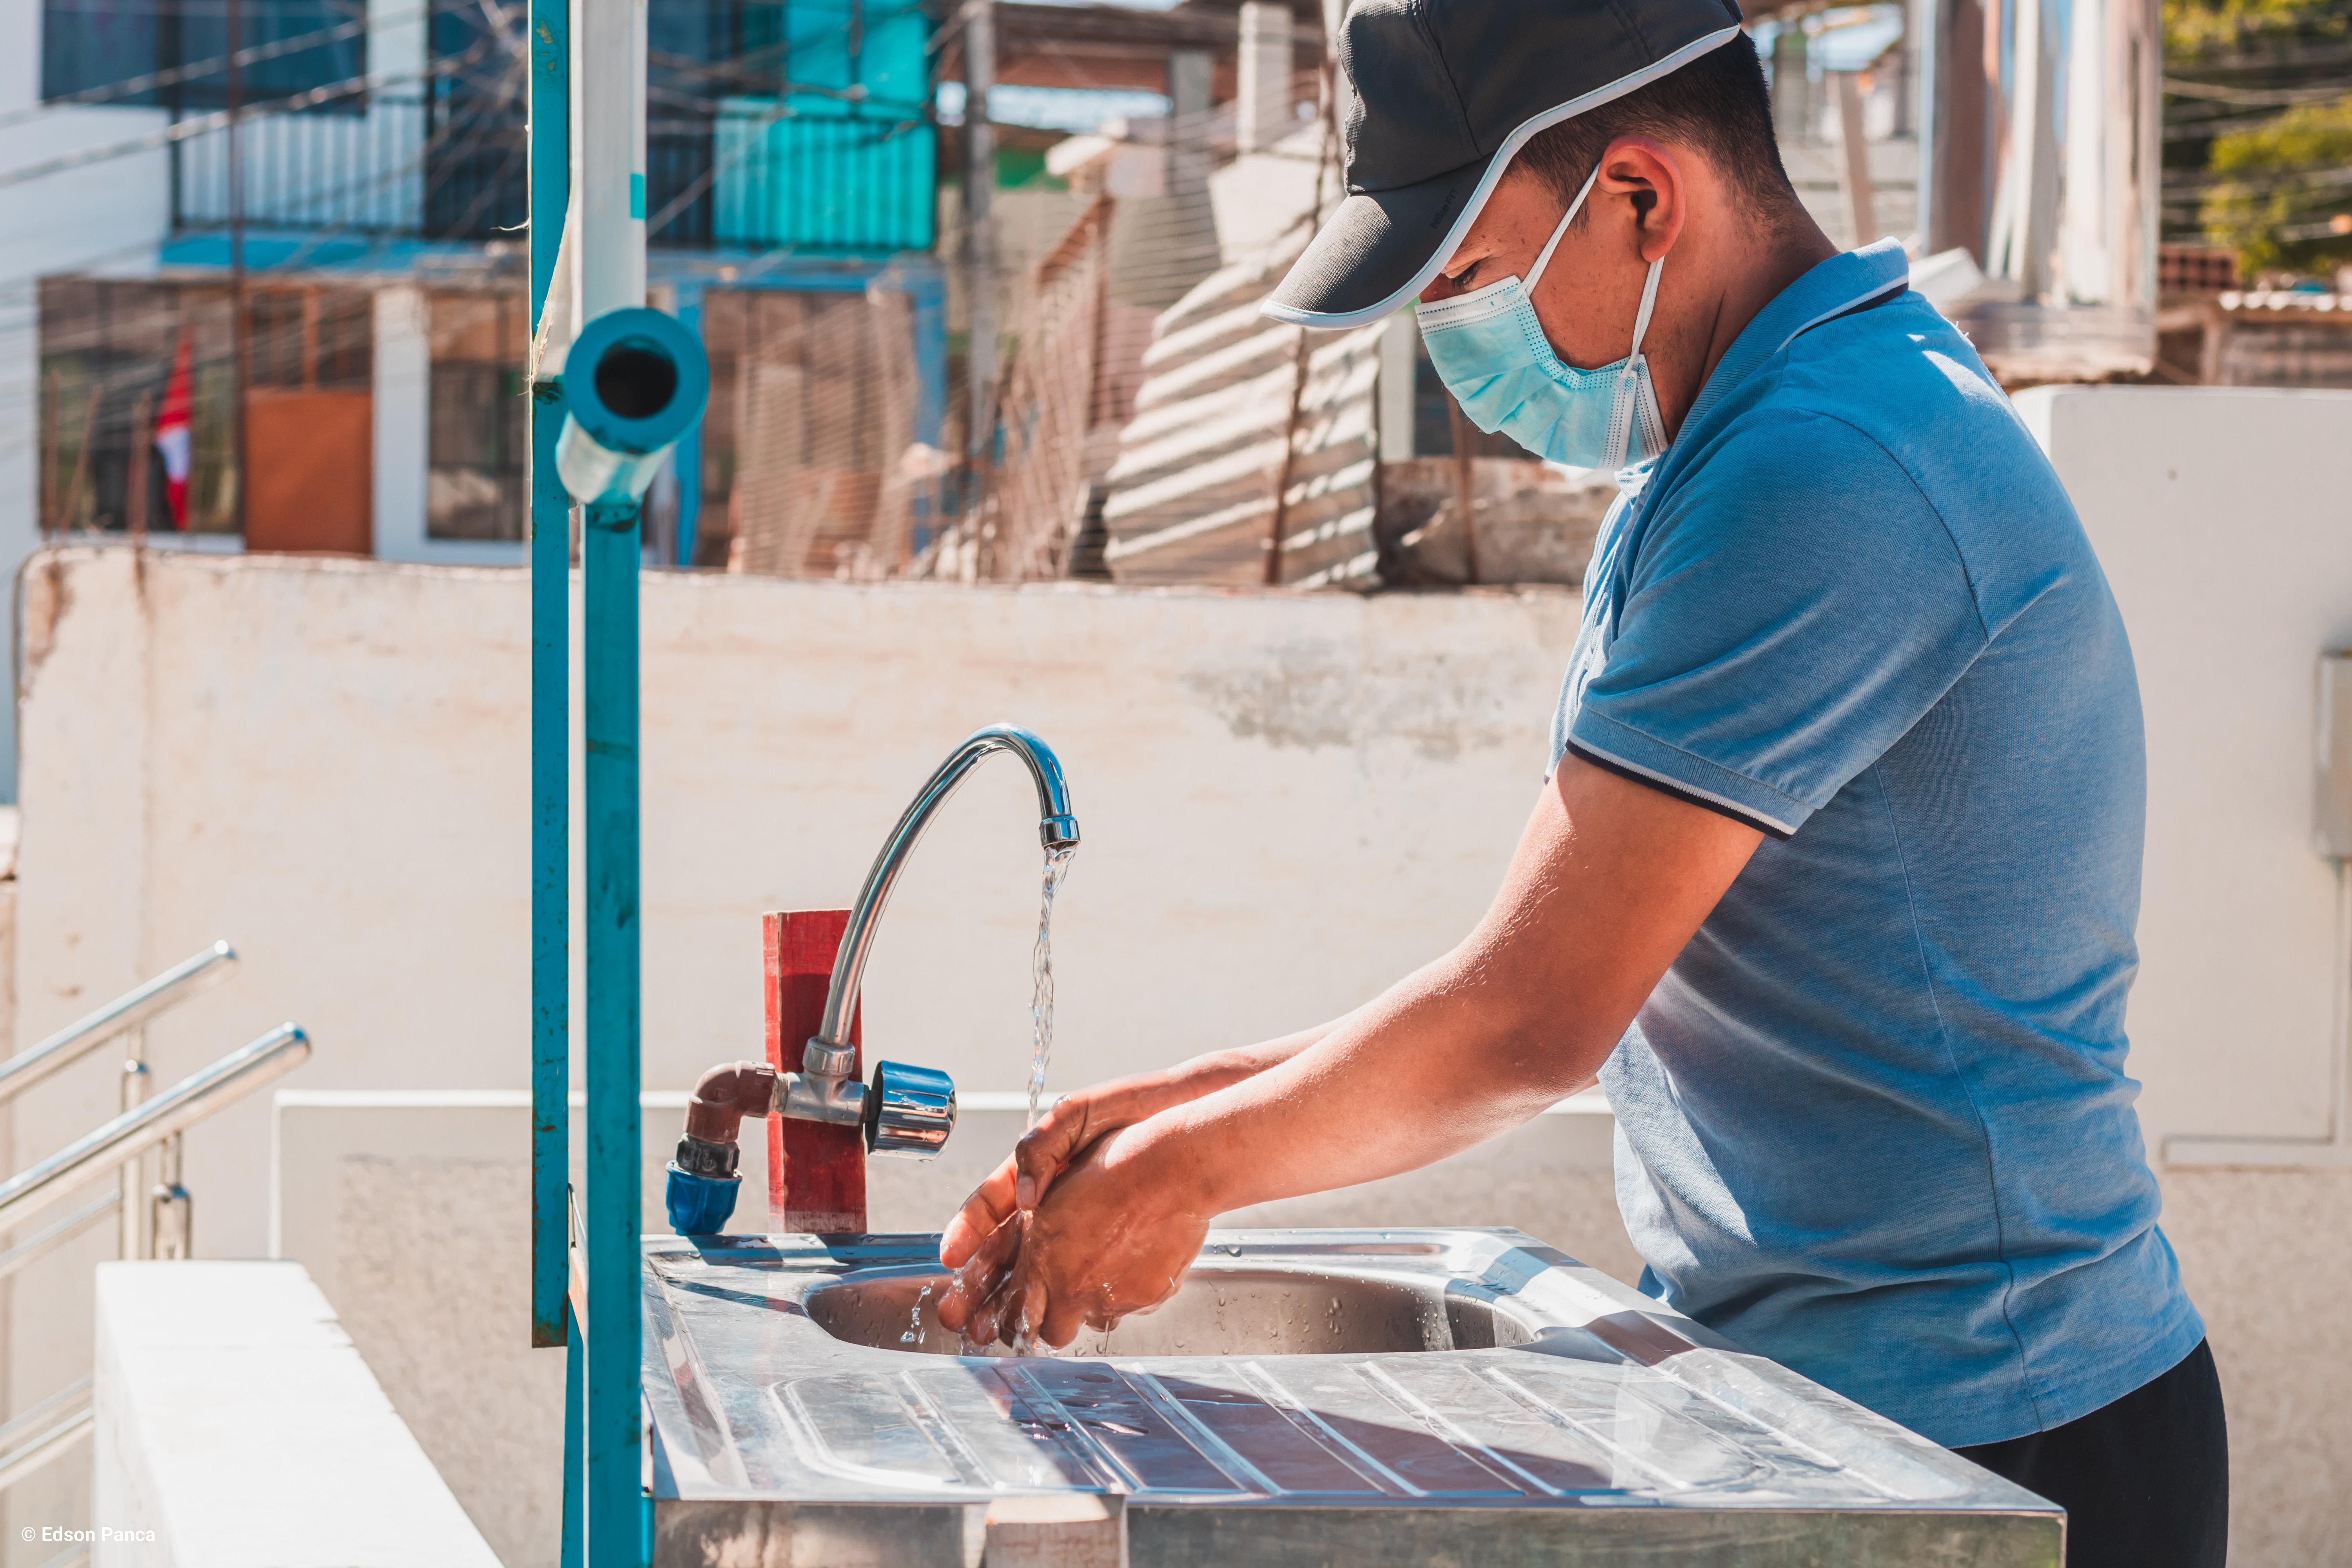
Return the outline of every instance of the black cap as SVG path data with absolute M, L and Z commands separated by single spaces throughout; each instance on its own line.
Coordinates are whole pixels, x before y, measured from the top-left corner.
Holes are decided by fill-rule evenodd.
M 1740 35 L 1736 0 L 1351 0 L 1341 26 L 1338 59 L 1356 95 L 1346 129 L 1346 197 L 1264 307 L 1264 314 L 1299 325 L 1339 329 L 1377 321 L 1416 296 L 1456 248 L 1515 152 L 1537 132 L 1654 81 Z

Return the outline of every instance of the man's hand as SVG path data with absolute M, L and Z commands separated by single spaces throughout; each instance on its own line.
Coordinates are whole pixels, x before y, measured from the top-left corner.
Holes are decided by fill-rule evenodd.
M 987 1230 L 984 1222 L 1020 1209 L 1021 1155 L 996 1180 L 1010 1190 L 1011 1206 L 982 1197 L 955 1235 L 972 1281 L 955 1302 L 980 1327 L 1028 1327 L 1049 1344 L 1066 1343 L 1084 1322 L 1107 1322 L 1166 1299 L 1195 1256 L 1211 1216 L 1249 1205 L 1365 1182 L 1429 1164 L 1508 1130 L 1591 1079 L 1665 971 L 1739 873 L 1762 837 L 1756 828 L 1570 757 L 1541 795 L 1492 909 L 1459 947 L 1329 1027 L 1312 1046 L 1207 1095 L 1168 1106 L 1105 1135 L 1091 1115 L 1055 1135 L 1059 1174 L 1034 1210 Z
M 1195 1065 L 1189 1063 L 1172 1071 L 1117 1079 L 1065 1095 L 1020 1139 L 1013 1152 L 966 1199 L 943 1233 L 940 1250 L 941 1263 L 951 1268 L 961 1268 L 987 1238 L 1018 1210 L 1032 1210 L 1063 1168 L 1099 1137 L 1234 1080 L 1229 1076 L 1196 1085 L 1187 1070 Z
M 942 1264 L 958 1272 L 938 1307 L 940 1322 L 985 1343 L 995 1335 L 981 1333 L 977 1311 L 1003 1287 L 1024 1230 L 1014 1217 L 1034 1208 L 1065 1170 L 1107 1135 L 1247 1078 L 1313 1045 L 1328 1025 L 1250 1048 L 1203 1055 L 1171 1068 L 1117 1079 L 1066 1094 L 1020 1140 L 1012 1154 L 972 1192 L 945 1228 L 940 1251 Z
M 1060 1173 L 1051 1194 L 1033 1212 L 1016 1213 L 982 1241 L 941 1301 L 940 1320 L 978 1342 L 1019 1342 L 1027 1336 L 1055 1347 L 1067 1344 L 1081 1327 L 1108 1331 L 1128 1314 L 1154 1308 L 1174 1293 L 1198 1253 L 1213 1215 L 1198 1196 L 1207 1186 L 1185 1173 L 1181 1146 L 1139 1138 L 1128 1129 L 1099 1137 Z

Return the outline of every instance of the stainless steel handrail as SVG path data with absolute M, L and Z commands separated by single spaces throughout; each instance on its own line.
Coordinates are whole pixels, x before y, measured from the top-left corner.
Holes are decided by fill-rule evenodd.
M 89 1435 L 94 1426 L 94 1407 L 86 1406 L 16 1449 L 0 1456 L 0 1491 L 7 1489 L 20 1479 L 46 1467 Z
M 303 1030 L 289 1021 L 190 1075 L 154 1098 L 121 1115 L 0 1184 L 0 1226 L 12 1226 L 69 1194 L 79 1181 L 110 1171 L 205 1117 L 223 1100 L 238 1098 L 299 1066 L 310 1056 L 311 1043 Z
M 222 940 L 0 1065 L 0 1104 L 42 1080 L 89 1051 L 226 977 L 237 962 L 231 944 Z
M 0 1279 L 8 1279 L 87 1229 L 115 1213 L 121 1206 L 122 1194 L 117 1190 L 64 1216 L 0 1254 Z
M 94 1425 L 93 1377 L 87 1375 L 62 1388 L 0 1426 L 0 1491 L 67 1454 Z M 15 1440 L 26 1431 L 36 1435 L 19 1445 Z
M 24 1433 L 44 1430 L 93 1400 L 94 1374 L 87 1373 L 75 1381 L 57 1390 L 0 1425 L 0 1452 L 15 1447 Z

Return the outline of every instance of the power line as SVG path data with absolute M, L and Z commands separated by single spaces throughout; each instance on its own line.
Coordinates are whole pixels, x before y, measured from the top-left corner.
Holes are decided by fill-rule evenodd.
M 2244 89 L 2194 83 L 2166 76 L 2161 82 L 2164 91 L 2179 96 L 2244 107 L 2283 107 L 2352 97 L 2352 88 L 2339 82 L 2313 87 L 2275 89 Z
M 0 189 L 142 152 L 156 150 L 227 127 L 233 118 L 232 111 L 221 110 L 176 122 L 159 132 L 86 148 L 0 172 Z M 463 55 L 432 62 L 424 73 L 370 73 L 278 99 L 245 106 L 245 114 L 266 116 L 291 114 L 341 98 L 392 86 L 420 83 L 456 73 L 471 64 L 490 40 L 486 40 Z
M 232 58 L 226 55 L 52 98 L 41 103 L 0 115 L 0 131 L 42 117 L 58 106 L 97 106 L 215 74 L 224 74 Z M 300 37 L 240 49 L 232 57 L 240 68 L 343 40 L 429 16 L 428 11 L 415 11 L 382 17 L 358 19 Z

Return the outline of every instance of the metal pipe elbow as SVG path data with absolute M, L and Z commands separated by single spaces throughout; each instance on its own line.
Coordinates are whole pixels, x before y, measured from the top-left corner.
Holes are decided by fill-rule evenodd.
M 710 1143 L 734 1143 L 738 1139 L 741 1121 L 746 1117 L 763 1118 L 771 1113 L 775 1102 L 778 1071 L 764 1062 L 738 1061 L 711 1068 L 697 1082 L 686 1111 L 685 1129 L 687 1136 Z

